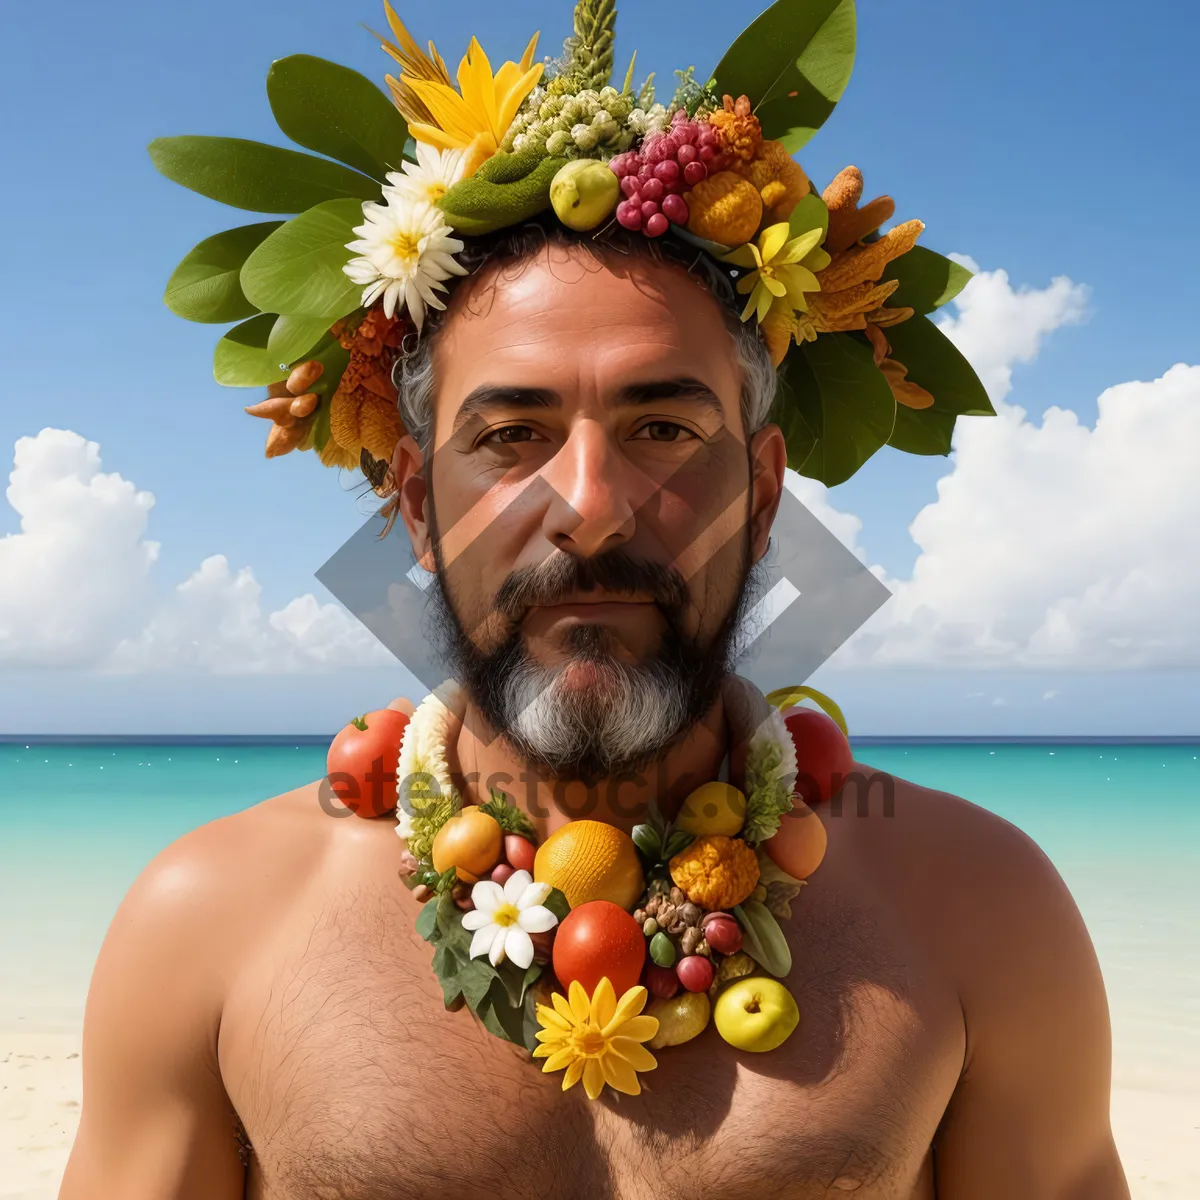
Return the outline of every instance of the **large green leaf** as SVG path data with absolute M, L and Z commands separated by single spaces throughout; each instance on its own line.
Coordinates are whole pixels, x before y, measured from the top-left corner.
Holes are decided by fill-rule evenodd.
M 324 372 L 310 390 L 322 398 L 315 415 L 312 431 L 313 447 L 319 451 L 324 450 L 330 436 L 331 398 L 336 391 L 349 361 L 349 354 L 332 335 L 328 335 L 306 356 L 322 363 Z
M 276 319 L 274 314 L 260 314 L 230 330 L 217 344 L 214 356 L 214 376 L 217 382 L 226 386 L 261 387 L 285 378 L 288 372 L 267 349 L 269 336 Z
M 820 194 L 811 191 L 798 202 L 789 219 L 792 237 L 799 236 L 819 226 L 825 234 L 828 230 L 829 220 L 829 211 Z
M 785 363 L 785 382 L 816 441 L 799 471 L 832 487 L 850 478 L 890 437 L 894 425 L 896 404 L 887 381 L 875 365 L 871 347 L 848 334 L 820 334 L 816 341 L 793 349 Z
M 780 140 L 792 153 L 804 146 L 832 113 L 851 75 L 855 52 L 856 24 L 854 0 L 777 0 L 740 35 L 715 69 L 715 91 L 736 98 L 744 94 L 750 97 L 767 138 Z
M 908 453 L 920 455 L 948 455 L 952 447 L 952 435 L 958 414 L 939 411 L 936 406 L 921 410 L 915 410 L 903 405 L 897 405 L 896 422 L 888 444 L 894 448 Z
M 769 419 L 779 426 L 784 436 L 787 449 L 787 465 L 794 470 L 801 471 L 816 444 L 816 437 L 802 415 L 798 401 L 791 388 L 784 386 L 779 389 Z
M 304 357 L 322 338 L 328 330 L 328 324 L 324 320 L 280 315 L 277 319 L 268 338 L 267 350 L 281 364 L 292 364 Z
M 382 182 L 388 170 L 399 170 L 408 136 L 407 124 L 390 100 L 366 77 L 351 69 L 318 57 L 298 54 L 273 62 L 267 77 L 267 92 L 272 111 L 282 132 L 299 145 L 338 160 Z
M 292 150 L 243 139 L 202 136 L 158 138 L 148 148 L 154 165 L 164 176 L 189 189 L 236 208 L 269 213 L 297 213 L 328 200 L 352 197 L 361 200 L 381 198 L 378 183 L 337 163 Z
M 892 348 L 892 357 L 908 368 L 908 379 L 930 392 L 935 398 L 934 408 L 939 412 L 966 415 L 994 415 L 994 410 L 982 383 L 965 357 L 931 320 L 923 316 L 916 316 L 884 331 Z
M 329 324 L 360 306 L 363 287 L 350 281 L 343 269 L 352 256 L 345 245 L 354 239 L 353 227 L 362 221 L 362 207 L 359 201 L 344 199 L 324 202 L 297 216 L 273 233 L 247 258 L 241 272 L 241 285 L 246 295 L 260 310 L 322 320 Z
M 240 268 L 250 253 L 271 233 L 280 227 L 281 222 L 267 222 L 226 230 L 203 240 L 186 255 L 168 281 L 164 296 L 167 307 L 177 315 L 200 323 L 224 323 L 244 319 L 260 310 L 244 296 L 239 279 Z
M 928 314 L 956 297 L 972 276 L 972 272 L 952 260 L 922 246 L 916 246 L 888 264 L 881 277 L 882 281 L 899 280 L 900 285 L 887 302 L 889 307 L 911 307 L 919 314 Z

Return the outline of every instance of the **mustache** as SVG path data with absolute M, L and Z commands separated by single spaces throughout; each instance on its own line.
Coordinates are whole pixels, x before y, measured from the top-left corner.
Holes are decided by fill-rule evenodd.
M 667 613 L 679 613 L 686 605 L 689 593 L 686 581 L 678 570 L 665 564 L 639 559 L 622 550 L 613 550 L 588 558 L 581 558 L 564 551 L 556 551 L 535 566 L 519 568 L 511 572 L 499 589 L 493 602 L 493 608 L 514 623 L 519 622 L 530 607 L 552 605 L 574 592 L 602 591 L 617 594 L 635 594 L 646 596 Z

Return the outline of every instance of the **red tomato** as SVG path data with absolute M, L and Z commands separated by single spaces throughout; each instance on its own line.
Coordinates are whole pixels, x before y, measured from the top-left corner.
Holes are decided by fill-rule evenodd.
M 608 976 L 619 1000 L 624 992 L 638 984 L 646 956 L 646 944 L 643 930 L 630 914 L 616 904 L 605 900 L 594 900 L 576 907 L 563 919 L 556 932 L 553 950 L 553 970 L 563 988 L 569 990 L 571 981 L 578 980 L 590 997 L 602 978 Z
M 805 802 L 811 806 L 829 799 L 840 790 L 845 779 L 853 769 L 854 761 L 849 742 L 836 723 L 824 713 L 807 707 L 795 707 L 784 713 L 784 722 L 794 742 L 798 766 L 797 790 Z
M 340 801 L 355 814 L 364 818 L 381 817 L 394 810 L 397 803 L 397 766 L 402 735 L 409 722 L 409 717 L 401 711 L 386 709 L 369 713 L 352 721 L 335 736 L 327 756 L 327 781 Z

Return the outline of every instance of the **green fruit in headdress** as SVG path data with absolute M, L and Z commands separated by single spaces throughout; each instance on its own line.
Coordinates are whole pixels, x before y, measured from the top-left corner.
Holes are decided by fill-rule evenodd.
M 596 228 L 612 214 L 620 196 L 620 182 L 612 170 L 605 164 L 592 159 L 579 159 L 567 163 L 555 175 L 550 188 L 550 199 L 555 212 L 563 224 L 576 231 L 586 231 Z
M 474 176 L 457 184 L 449 190 L 439 203 L 449 224 L 456 232 L 469 236 L 477 236 L 513 226 L 536 216 L 550 206 L 550 190 L 553 179 L 566 160 L 561 158 L 545 158 L 540 150 L 518 154 L 498 153 L 482 165 Z

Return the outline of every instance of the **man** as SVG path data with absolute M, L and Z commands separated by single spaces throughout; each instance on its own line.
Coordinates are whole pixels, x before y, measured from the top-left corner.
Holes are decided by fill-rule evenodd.
M 61 1193 L 63 1200 L 194 1200 L 423 1197 L 865 1197 L 905 1200 L 1118 1200 L 1129 1195 L 1109 1130 L 1109 1027 L 1101 976 L 1081 918 L 1052 866 L 1017 829 L 964 801 L 896 780 L 893 813 L 822 810 L 829 848 L 787 926 L 801 1026 L 774 1055 L 741 1054 L 709 1035 L 664 1054 L 641 1095 L 589 1104 L 460 1012 L 446 1012 L 414 921 L 419 905 L 400 883 L 394 822 L 333 819 L 312 784 L 187 835 L 149 866 L 119 911 L 96 968 L 85 1029 L 83 1121 Z M 454 672 L 467 688 L 467 709 L 446 750 L 469 802 L 487 798 L 472 781 L 504 774 L 534 782 L 512 792 L 544 835 L 568 821 L 564 780 L 594 801 L 589 816 L 628 828 L 639 805 L 678 806 L 670 780 L 716 777 L 728 748 L 726 651 L 750 567 L 765 555 L 786 465 L 782 434 L 767 421 L 774 378 L 733 314 L 701 281 L 661 255 L 516 234 L 454 292 L 447 314 L 405 369 L 401 402 L 409 432 L 392 459 L 402 516 L 418 556 L 439 573 Z

